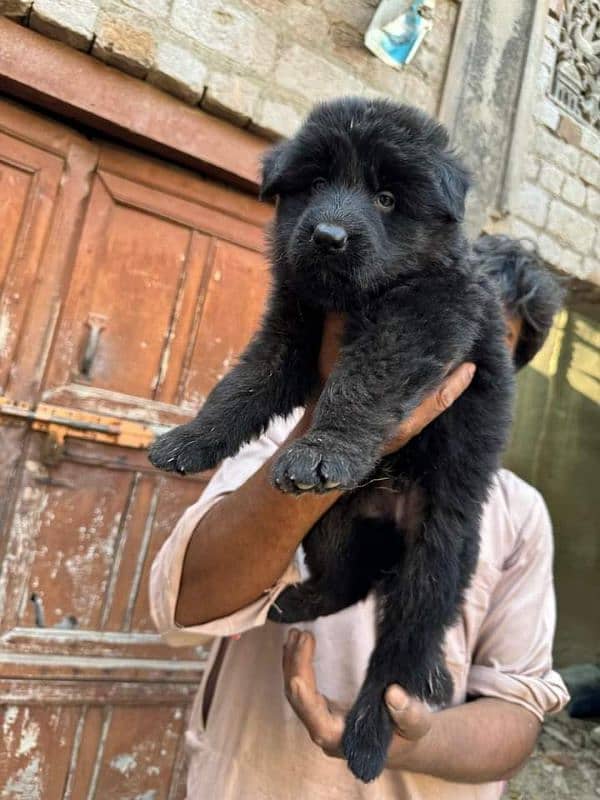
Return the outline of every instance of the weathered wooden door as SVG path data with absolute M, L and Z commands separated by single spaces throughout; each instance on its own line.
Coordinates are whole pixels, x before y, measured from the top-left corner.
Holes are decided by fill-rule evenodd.
M 183 796 L 183 734 L 188 706 L 200 679 L 207 653 L 203 648 L 174 651 L 160 643 L 149 617 L 146 582 L 152 558 L 182 511 L 201 491 L 204 478 L 182 479 L 157 473 L 121 429 L 145 432 L 189 418 L 249 337 L 261 312 L 267 283 L 262 230 L 270 212 L 252 198 L 194 176 L 181 169 L 87 137 L 16 104 L 0 101 L 0 392 L 8 409 L 21 402 L 32 420 L 0 413 L 0 692 L 2 735 L 0 742 L 0 798 L 96 800 L 172 800 Z M 44 409 L 55 423 L 33 431 Z

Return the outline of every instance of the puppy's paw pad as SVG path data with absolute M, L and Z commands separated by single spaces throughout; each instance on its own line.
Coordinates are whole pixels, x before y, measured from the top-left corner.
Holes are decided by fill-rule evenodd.
M 355 486 L 362 476 L 361 464 L 356 463 L 347 455 L 335 450 L 335 446 L 320 442 L 315 443 L 299 440 L 288 448 L 275 463 L 272 478 L 274 485 L 283 491 L 293 493 L 301 493 L 306 491 L 323 492 L 339 488 L 349 489 Z

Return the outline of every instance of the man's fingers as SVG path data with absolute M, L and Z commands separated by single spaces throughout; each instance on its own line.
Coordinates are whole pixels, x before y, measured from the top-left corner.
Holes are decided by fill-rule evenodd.
M 283 660 L 284 674 L 287 681 L 298 675 L 309 688 L 316 689 L 316 683 L 313 664 L 315 649 L 315 641 L 312 634 L 291 628 L 285 643 Z
M 400 687 L 395 684 L 387 688 L 385 695 L 386 705 L 394 726 L 396 733 L 405 739 L 413 741 L 422 738 L 429 730 L 431 726 L 431 713 L 423 703 L 411 697 Z
M 460 365 L 448 375 L 441 385 L 435 396 L 435 408 L 440 413 L 448 409 L 454 402 L 466 389 L 470 384 L 474 376 L 476 367 L 473 363 L 467 362 Z

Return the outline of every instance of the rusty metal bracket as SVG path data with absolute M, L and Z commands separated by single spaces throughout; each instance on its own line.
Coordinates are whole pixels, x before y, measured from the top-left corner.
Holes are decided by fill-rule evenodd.
M 155 437 L 155 432 L 150 426 L 116 417 L 103 416 L 61 406 L 55 406 L 43 403 L 35 405 L 13 400 L 0 395 L 0 425 L 19 420 L 30 423 L 33 430 L 44 432 L 48 435 L 46 448 L 49 462 L 53 462 L 60 458 L 66 437 L 82 439 L 137 449 L 147 448 Z

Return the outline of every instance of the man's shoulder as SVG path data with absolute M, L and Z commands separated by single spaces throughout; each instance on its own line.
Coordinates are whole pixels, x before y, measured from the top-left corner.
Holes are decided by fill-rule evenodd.
M 525 537 L 544 537 L 551 533 L 546 506 L 539 491 L 508 469 L 501 469 L 495 476 L 489 496 L 483 512 L 481 531 L 481 547 L 483 556 L 500 568 L 515 551 Z

